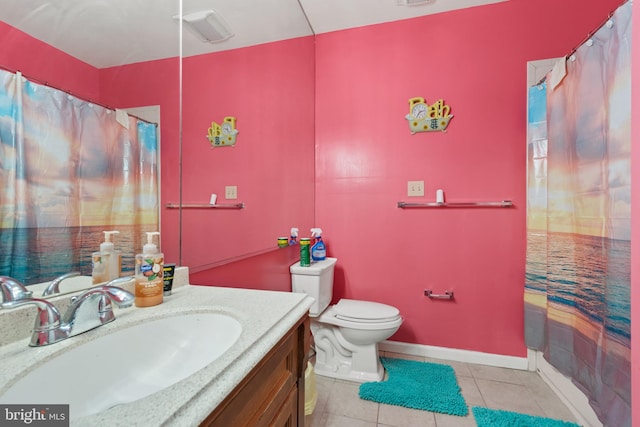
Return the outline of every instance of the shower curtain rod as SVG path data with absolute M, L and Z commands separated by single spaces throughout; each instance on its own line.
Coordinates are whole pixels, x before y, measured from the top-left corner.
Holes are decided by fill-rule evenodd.
M 614 15 L 617 8 L 614 10 L 609 12 L 607 16 L 595 29 L 588 33 L 587 37 L 586 37 L 575 47 L 570 51 L 571 52 L 564 57 L 569 58 L 584 44 L 590 39 L 592 38 L 594 34 L 602 28 Z M 626 0 L 617 7 L 619 8 L 630 0 Z
M 74 97 L 82 100 L 99 106 L 109 110 L 115 111 L 117 109 L 106 104 L 94 101 L 83 96 L 79 96 L 75 94 L 68 90 L 63 89 L 53 86 L 47 82 L 39 79 L 36 79 L 26 76 L 21 72 L 19 70 L 11 69 L 3 65 L 0 65 L 0 69 L 15 74 L 19 73 L 26 79 L 32 82 L 43 85 L 50 88 L 63 92 Z M 133 114 L 127 113 L 128 115 L 146 123 L 155 125 L 157 128 L 158 124 L 156 123 L 150 122 Z
M 615 10 L 612 10 L 607 16 L 595 29 L 588 33 L 587 37 L 586 37 L 575 47 L 566 55 L 564 56 L 565 60 L 569 58 L 576 53 L 577 50 L 590 39 L 592 38 L 594 34 L 598 31 L 614 16 Z M 546 81 L 547 76 L 543 76 L 534 86 L 538 86 Z M 630 0 L 624 0 L 619 7 L 623 5 Z

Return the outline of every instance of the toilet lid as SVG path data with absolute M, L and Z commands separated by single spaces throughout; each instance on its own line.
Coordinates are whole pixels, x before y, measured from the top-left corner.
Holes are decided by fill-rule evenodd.
M 392 320 L 398 318 L 399 314 L 399 310 L 395 307 L 381 303 L 366 301 L 342 299 L 334 306 L 336 317 L 345 320 L 350 320 L 364 322 L 375 322 Z

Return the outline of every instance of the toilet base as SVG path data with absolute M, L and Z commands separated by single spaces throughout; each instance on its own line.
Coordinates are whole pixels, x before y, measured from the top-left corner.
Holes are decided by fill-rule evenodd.
M 361 371 L 352 369 L 350 361 L 342 361 L 335 365 L 330 365 L 316 361 L 314 368 L 316 375 L 361 383 L 368 382 L 376 382 L 381 381 L 384 377 L 384 368 L 380 362 L 377 363 L 377 369 L 375 372 L 369 371 Z
M 311 327 L 316 353 L 314 368 L 317 375 L 357 382 L 366 382 L 381 381 L 384 376 L 384 368 L 379 359 L 377 343 L 365 345 L 356 345 L 346 342 L 339 329 L 335 327 L 321 324 L 312 320 Z

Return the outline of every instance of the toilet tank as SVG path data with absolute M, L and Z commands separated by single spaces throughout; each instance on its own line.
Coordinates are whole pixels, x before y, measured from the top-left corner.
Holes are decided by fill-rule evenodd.
M 326 258 L 325 260 L 314 262 L 309 267 L 302 267 L 299 262 L 290 266 L 292 282 L 292 292 L 299 293 L 304 293 L 316 299 L 310 309 L 310 316 L 315 317 L 321 314 L 327 307 L 330 303 L 332 298 L 334 271 L 337 258 Z

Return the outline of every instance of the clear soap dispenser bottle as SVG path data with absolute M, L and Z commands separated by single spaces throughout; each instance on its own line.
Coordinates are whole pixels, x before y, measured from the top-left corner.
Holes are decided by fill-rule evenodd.
M 113 242 L 111 242 L 111 235 L 120 233 L 116 230 L 104 231 L 104 242 L 101 243 L 99 251 L 92 254 L 92 284 L 98 284 L 120 277 L 121 273 L 121 255 L 120 251 L 116 251 Z
M 142 253 L 136 255 L 135 260 L 135 305 L 138 307 L 145 307 L 157 305 L 163 303 L 163 292 L 164 284 L 163 280 L 164 262 L 164 255 L 159 251 L 157 246 L 154 242 L 153 236 L 160 236 L 160 232 L 147 232 L 147 242 L 143 248 Z

